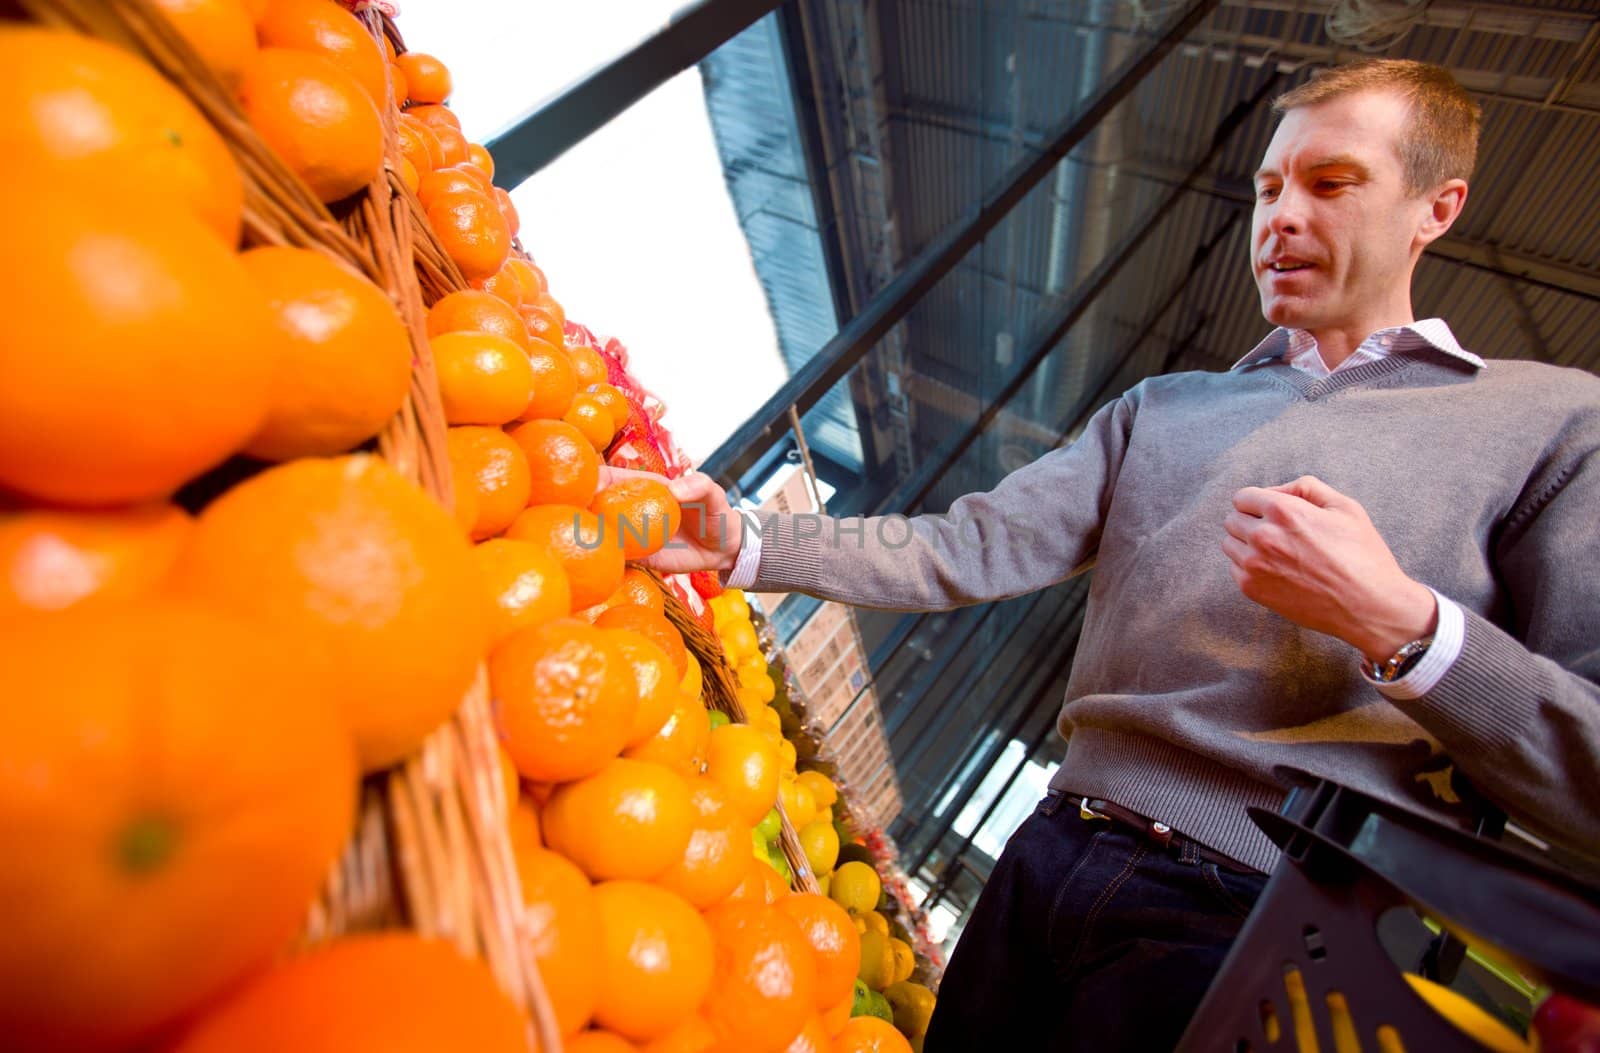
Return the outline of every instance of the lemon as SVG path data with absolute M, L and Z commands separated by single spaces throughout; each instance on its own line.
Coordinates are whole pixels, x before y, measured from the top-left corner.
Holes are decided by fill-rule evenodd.
M 780 778 L 779 799 L 783 812 L 797 829 L 802 829 L 815 820 L 816 807 L 809 791 L 794 778 Z
M 832 872 L 815 875 L 820 894 L 828 897 L 831 884 Z
M 815 874 L 820 875 L 830 872 L 835 865 L 840 847 L 837 833 L 829 822 L 814 821 L 799 830 L 799 837 L 802 848 Z
M 890 937 L 890 930 L 886 918 L 876 910 L 868 910 L 861 913 L 860 917 L 865 927 L 865 931 L 874 931 L 886 937 Z
M 771 808 L 757 825 L 756 829 L 764 841 L 772 841 L 777 839 L 781 831 L 781 816 L 776 808 Z
M 925 1034 L 937 999 L 930 989 L 919 983 L 901 980 L 892 984 L 883 991 L 893 1010 L 895 1026 L 905 1034 L 913 1038 Z
M 834 823 L 834 816 L 832 807 L 828 807 L 819 810 L 815 821 L 824 821 L 829 823 L 830 825 Z
M 812 770 L 799 773 L 797 777 L 810 790 L 818 808 L 831 808 L 837 800 L 838 792 L 832 781 L 822 772 Z
M 903 940 L 891 937 L 889 942 L 894 958 L 895 967 L 894 974 L 894 981 L 899 982 L 908 980 L 915 970 L 916 963 L 913 948 Z
M 731 622 L 725 629 L 719 627 L 718 634 L 730 659 L 740 662 L 750 656 L 755 656 L 759 660 L 759 642 L 754 628 L 748 620 Z
M 763 655 L 758 652 L 747 654 L 739 660 L 735 672 L 742 685 L 753 688 L 758 680 L 769 679 L 767 662 Z
M 861 935 L 861 960 L 857 975 L 871 990 L 882 991 L 895 981 L 895 967 L 894 954 L 890 944 L 890 938 L 869 929 Z
M 797 760 L 796 750 L 792 742 L 786 739 L 779 744 L 780 760 L 784 771 L 793 773 Z
M 735 694 L 748 718 L 759 709 L 765 708 L 765 703 L 758 691 L 742 686 L 736 686 Z
M 830 890 L 830 897 L 850 911 L 859 913 L 874 910 L 881 893 L 881 881 L 871 866 L 861 862 L 850 862 L 836 868 Z
M 751 686 L 752 693 L 764 704 L 771 702 L 777 693 L 773 680 L 770 676 L 764 675 Z
M 732 590 L 723 594 L 728 597 L 728 605 L 734 617 L 740 619 L 748 621 L 750 617 L 750 608 L 742 590 Z
M 1431 1008 L 1452 1023 L 1455 1027 L 1495 1053 L 1531 1053 L 1534 1047 L 1484 1010 L 1455 991 L 1412 973 L 1406 973 L 1406 978 L 1415 992 L 1427 1002 Z

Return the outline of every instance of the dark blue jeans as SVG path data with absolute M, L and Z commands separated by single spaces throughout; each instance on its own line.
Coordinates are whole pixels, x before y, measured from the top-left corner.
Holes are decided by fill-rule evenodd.
M 1074 1051 L 1164 1053 L 1176 1045 L 1267 879 L 1263 876 L 1227 870 L 1200 859 L 1194 851 L 1160 847 L 1123 825 L 1081 819 L 1075 804 L 1062 796 L 1047 797 L 1009 840 L 971 915 L 943 978 L 924 1053 L 972 1053 L 986 1049 L 1025 1048 L 1033 1053 Z

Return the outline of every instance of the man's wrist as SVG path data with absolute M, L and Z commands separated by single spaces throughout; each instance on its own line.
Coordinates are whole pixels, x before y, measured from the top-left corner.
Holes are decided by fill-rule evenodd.
M 1360 633 L 1349 640 L 1374 665 L 1381 665 L 1407 644 L 1433 634 L 1438 624 L 1438 605 L 1434 593 L 1424 585 L 1408 579 L 1405 589 L 1395 596 L 1394 602 L 1364 619 Z

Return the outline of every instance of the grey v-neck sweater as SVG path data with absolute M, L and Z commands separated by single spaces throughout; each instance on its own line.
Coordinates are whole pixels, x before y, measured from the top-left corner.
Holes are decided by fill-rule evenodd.
M 1600 380 L 1584 372 L 1502 359 L 1481 372 L 1430 349 L 1418 348 L 1316 379 L 1276 359 L 1224 373 L 1186 373 L 1150 378 L 1099 411 L 1076 441 L 1007 476 L 993 491 L 962 497 L 943 515 L 836 520 L 785 515 L 763 519 L 757 591 L 795 590 L 860 606 L 907 610 L 943 609 L 1025 594 L 1093 567 L 1095 573 L 1081 639 L 1058 724 L 1069 748 L 1053 786 L 1123 804 L 1265 872 L 1275 863 L 1275 849 L 1246 817 L 1245 806 L 1279 807 L 1283 794 L 1270 775 L 1275 764 L 1292 765 L 1446 818 L 1464 818 L 1448 773 L 1451 765 L 1531 831 L 1592 853 L 1600 848 Z M 1460 604 L 1467 618 L 1462 653 L 1434 690 L 1414 701 L 1390 702 L 1359 675 L 1357 653 L 1342 641 L 1297 626 L 1244 598 L 1233 581 L 1220 546 L 1232 494 L 1241 487 L 1278 485 L 1309 473 L 1362 503 L 1407 574 Z

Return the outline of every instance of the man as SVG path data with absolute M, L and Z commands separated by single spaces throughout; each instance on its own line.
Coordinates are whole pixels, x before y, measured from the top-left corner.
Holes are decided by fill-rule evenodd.
M 1290 764 L 1447 819 L 1468 820 L 1457 772 L 1531 831 L 1582 848 L 1600 843 L 1600 409 L 1600 377 L 1530 363 L 1482 360 L 1461 348 L 1441 319 L 1413 320 L 1410 277 L 1423 249 L 1449 229 L 1465 204 L 1478 135 L 1478 108 L 1441 68 L 1382 60 L 1329 71 L 1277 101 L 1282 118 L 1258 171 L 1250 265 L 1273 333 L 1228 373 L 1185 373 L 1148 379 L 1096 414 L 1081 437 L 939 515 L 891 523 L 777 517 L 722 547 L 686 528 L 683 547 L 657 557 L 664 570 L 714 566 L 763 591 L 791 589 L 865 606 L 936 610 L 1028 593 L 1093 566 L 1097 572 L 1059 726 L 1069 746 L 1049 797 L 1011 839 L 974 911 L 947 972 L 926 1049 L 965 1052 L 1014 1038 L 1050 1050 L 1171 1049 L 1274 865 L 1275 852 L 1244 809 L 1281 804 L 1273 765 Z M 702 475 L 674 482 L 680 500 L 703 505 L 689 529 L 728 513 L 725 495 Z

